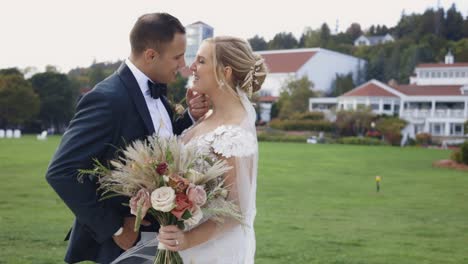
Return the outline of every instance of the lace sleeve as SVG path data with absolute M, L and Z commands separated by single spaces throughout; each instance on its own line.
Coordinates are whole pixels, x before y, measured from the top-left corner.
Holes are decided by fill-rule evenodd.
M 221 126 L 214 131 L 213 136 L 212 146 L 214 153 L 221 155 L 226 158 L 235 157 L 246 157 L 254 154 L 257 148 L 257 142 L 255 136 L 251 133 L 244 129 L 238 126 Z

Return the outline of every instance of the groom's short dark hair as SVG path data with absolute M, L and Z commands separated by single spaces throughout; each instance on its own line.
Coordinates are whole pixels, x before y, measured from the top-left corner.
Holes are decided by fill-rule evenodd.
M 185 34 L 185 28 L 177 18 L 167 13 L 151 13 L 140 16 L 138 19 L 130 33 L 130 41 L 132 53 L 136 55 L 141 53 L 148 48 L 153 48 L 162 53 L 164 44 L 172 41 L 176 33 L 180 33 Z

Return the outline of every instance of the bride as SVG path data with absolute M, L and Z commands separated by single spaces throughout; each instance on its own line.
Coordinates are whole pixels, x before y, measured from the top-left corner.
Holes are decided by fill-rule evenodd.
M 255 247 L 255 236 L 253 227 L 256 210 L 256 185 L 258 154 L 258 150 L 255 125 L 256 115 L 254 108 L 248 98 L 261 88 L 266 76 L 266 68 L 262 58 L 258 55 L 253 54 L 251 47 L 245 40 L 233 37 L 217 37 L 203 41 L 195 61 L 190 68 L 193 72 L 194 80 L 192 89 L 197 92 L 208 95 L 212 103 L 213 108 L 198 122 L 190 128 L 183 132 L 182 139 L 185 144 L 194 144 L 198 151 L 214 159 L 225 159 L 232 168 L 227 174 L 225 182 L 229 189 L 228 199 L 234 201 L 239 207 L 243 217 L 242 223 L 229 218 L 224 219 L 223 224 L 216 223 L 208 218 L 201 221 L 199 225 L 189 230 L 181 230 L 174 226 L 161 227 L 158 237 L 154 240 L 154 233 L 143 233 L 139 244 L 128 250 L 112 263 L 115 264 L 142 264 L 153 263 L 155 250 L 158 243 L 162 243 L 166 249 L 179 252 L 185 264 L 241 264 L 247 264 L 254 263 Z
M 225 159 L 232 167 L 226 178 L 226 183 L 229 187 L 229 193 L 228 198 L 238 204 L 243 216 L 242 223 L 232 219 L 226 218 L 223 225 L 208 219 L 193 229 L 183 231 L 174 226 L 161 227 L 158 239 L 168 250 L 179 251 L 185 263 L 254 263 L 255 247 L 255 236 L 253 227 L 256 210 L 256 186 L 258 151 L 255 126 L 256 114 L 252 105 L 248 98 L 255 92 L 259 90 L 266 76 L 266 68 L 262 58 L 258 55 L 253 54 L 251 47 L 245 40 L 233 37 L 217 37 L 203 41 L 195 61 L 190 68 L 193 72 L 194 80 L 192 90 L 208 95 L 211 100 L 213 108 L 202 120 L 187 130 L 182 135 L 182 140 L 187 144 L 196 144 L 197 149 L 218 159 Z

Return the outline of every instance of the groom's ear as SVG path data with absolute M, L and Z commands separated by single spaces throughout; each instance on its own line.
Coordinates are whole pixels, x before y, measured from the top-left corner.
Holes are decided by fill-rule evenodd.
M 148 49 L 144 51 L 144 55 L 145 61 L 150 62 L 151 62 L 158 59 L 160 55 L 159 52 L 153 49 Z

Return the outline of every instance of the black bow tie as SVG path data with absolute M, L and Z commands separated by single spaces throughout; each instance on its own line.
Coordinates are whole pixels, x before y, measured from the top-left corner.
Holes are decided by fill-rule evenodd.
M 159 99 L 161 95 L 166 95 L 167 92 L 167 88 L 166 84 L 158 83 L 154 83 L 149 80 L 148 81 L 148 85 L 150 92 L 151 97 L 155 99 Z

